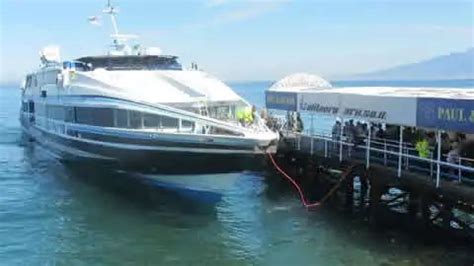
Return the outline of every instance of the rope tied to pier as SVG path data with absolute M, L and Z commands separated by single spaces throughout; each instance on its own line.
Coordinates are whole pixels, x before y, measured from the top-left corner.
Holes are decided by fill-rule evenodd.
M 339 180 L 328 192 L 321 200 L 311 203 L 307 200 L 304 194 L 302 189 L 294 179 L 283 170 L 281 168 L 276 162 L 272 155 L 269 153 L 267 153 L 273 165 L 277 171 L 281 174 L 295 187 L 298 192 L 300 199 L 301 203 L 307 208 L 314 208 L 319 206 L 324 203 L 327 199 L 333 195 L 335 191 L 339 188 L 342 183 L 342 182 L 350 171 L 352 171 L 352 167 L 349 168 L 348 171 L 344 172 L 342 176 Z

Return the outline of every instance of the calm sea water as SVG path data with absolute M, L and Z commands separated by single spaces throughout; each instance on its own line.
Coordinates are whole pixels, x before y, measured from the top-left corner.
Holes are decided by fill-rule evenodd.
M 428 244 L 420 237 L 395 228 L 374 231 L 361 219 L 326 209 L 310 213 L 302 208 L 293 192 L 282 187 L 281 177 L 261 174 L 242 173 L 236 187 L 216 205 L 202 204 L 165 190 L 144 185 L 124 175 L 106 173 L 98 169 L 78 169 L 67 167 L 48 157 L 45 152 L 33 144 L 21 145 L 20 140 L 21 134 L 18 119 L 20 97 L 19 90 L 13 87 L 0 87 L 0 265 L 287 265 L 472 265 L 474 260 L 468 247 L 437 242 Z M 271 82 L 232 83 L 237 92 L 258 106 L 263 106 L 263 91 Z M 402 82 L 386 84 L 374 82 L 336 82 L 336 85 L 409 85 L 474 87 L 472 81 L 422 83 L 416 82 Z

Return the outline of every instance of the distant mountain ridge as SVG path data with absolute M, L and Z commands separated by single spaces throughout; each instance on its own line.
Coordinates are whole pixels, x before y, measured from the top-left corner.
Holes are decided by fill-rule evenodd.
M 474 46 L 466 51 L 462 52 L 453 53 L 446 55 L 438 56 L 430 59 L 415 63 L 398 66 L 378 71 L 354 75 L 350 79 L 382 80 L 438 80 L 461 79 L 474 79 Z

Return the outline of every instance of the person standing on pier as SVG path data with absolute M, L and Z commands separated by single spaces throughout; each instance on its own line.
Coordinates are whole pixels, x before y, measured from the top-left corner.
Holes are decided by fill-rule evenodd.
M 296 131 L 299 133 L 301 133 L 304 129 L 303 121 L 302 121 L 300 113 L 296 113 Z
M 338 147 L 338 143 L 340 140 L 341 133 L 342 127 L 341 120 L 340 122 L 339 118 L 338 118 L 332 129 L 333 149 L 335 149 Z
M 460 163 L 460 148 L 458 143 L 456 142 L 455 142 L 451 144 L 451 150 L 448 152 L 446 161 L 451 164 L 455 165 L 459 165 Z M 458 180 L 459 169 L 455 169 L 451 167 L 450 168 L 449 178 L 451 179 Z
M 423 139 L 418 140 L 416 144 L 415 149 L 417 150 L 419 157 L 424 158 L 428 158 L 430 153 L 429 144 L 428 140 L 425 138 L 421 138 Z

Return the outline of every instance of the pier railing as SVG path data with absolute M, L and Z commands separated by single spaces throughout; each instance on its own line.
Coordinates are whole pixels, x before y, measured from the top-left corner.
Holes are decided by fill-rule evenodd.
M 401 143 L 393 140 L 373 139 L 368 138 L 356 140 L 350 139 L 346 136 L 334 136 L 328 132 L 313 132 L 313 134 L 306 134 L 284 131 L 287 138 L 294 140 L 293 144 L 295 149 L 310 154 L 317 154 L 329 158 L 338 158 L 340 161 L 354 159 L 365 160 L 367 168 L 372 164 L 377 164 L 396 169 L 399 177 L 401 176 L 402 170 L 405 170 L 427 175 L 435 182 L 437 187 L 439 187 L 441 178 L 465 184 L 474 184 L 474 160 L 460 157 L 456 158 L 456 163 L 452 163 L 445 161 L 448 155 L 441 155 L 439 162 L 435 156 L 434 152 L 430 152 L 429 156 L 425 158 L 419 156 L 417 151 L 411 143 L 403 142 Z

